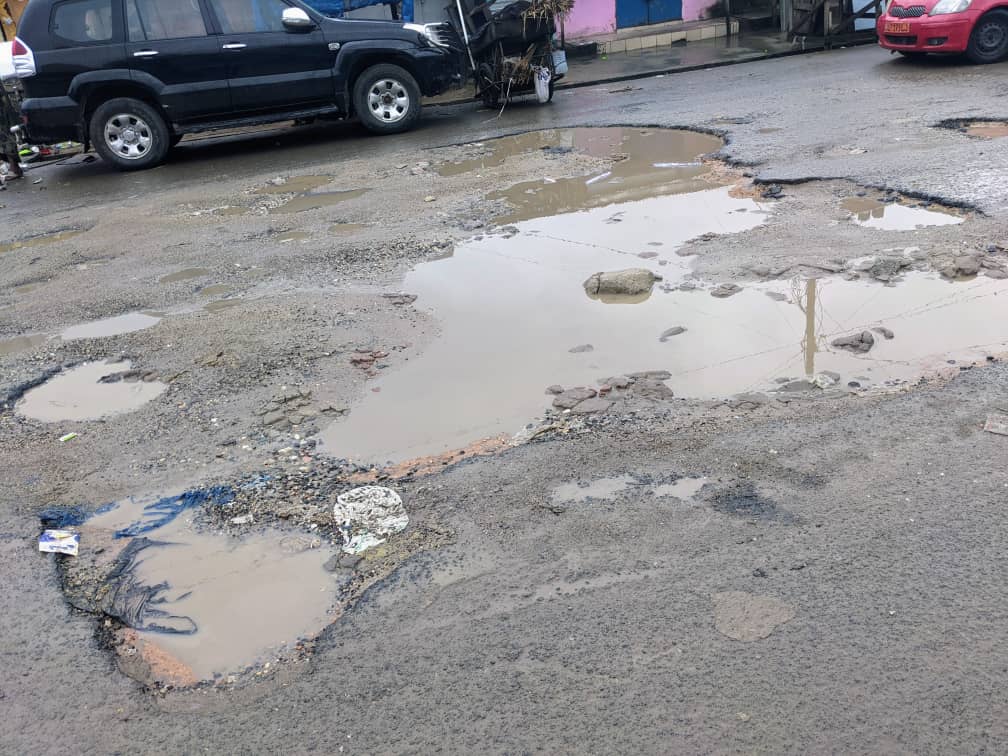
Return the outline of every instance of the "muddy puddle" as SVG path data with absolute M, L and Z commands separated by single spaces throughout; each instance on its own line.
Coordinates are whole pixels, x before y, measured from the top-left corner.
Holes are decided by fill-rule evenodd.
M 44 422 L 77 421 L 95 420 L 134 411 L 163 393 L 168 385 L 154 380 L 144 380 L 143 376 L 131 370 L 130 361 L 114 362 L 103 361 L 87 363 L 62 371 L 40 385 L 27 391 L 14 408 L 19 415 Z
M 843 200 L 841 207 L 851 214 L 852 220 L 859 225 L 880 230 L 895 231 L 910 231 L 922 227 L 952 225 L 962 223 L 964 218 L 954 211 L 933 206 L 927 208 L 910 206 L 896 202 L 886 202 L 866 197 L 853 197 Z
M 89 322 L 72 326 L 63 330 L 60 335 L 64 341 L 83 339 L 109 337 L 139 331 L 153 326 L 160 322 L 161 317 L 152 313 L 136 312 Z
M 840 279 L 750 284 L 726 299 L 710 296 L 716 282 L 696 282 L 696 291 L 677 288 L 690 273 L 690 260 L 674 253 L 683 242 L 707 232 L 726 234 L 753 228 L 765 220 L 764 209 L 751 199 L 734 199 L 726 188 L 656 198 L 524 222 L 513 237 L 492 236 L 457 246 L 452 257 L 419 265 L 407 277 L 401 289 L 419 296 L 414 306 L 429 310 L 440 324 L 440 337 L 418 357 L 375 378 L 348 416 L 322 431 L 323 449 L 331 455 L 375 462 L 400 461 L 462 447 L 473 440 L 518 431 L 550 407 L 549 385 L 598 387 L 606 378 L 632 372 L 667 370 L 672 376 L 665 382 L 677 397 L 718 398 L 749 392 L 801 387 L 803 378 L 831 372 L 816 385 L 870 389 L 913 378 L 946 365 L 946 359 L 968 360 L 1008 349 L 1008 324 L 1003 317 L 1008 283 L 984 277 L 954 284 L 929 273 L 910 273 L 896 286 Z M 589 298 L 582 284 L 593 272 L 645 267 L 664 278 L 643 301 L 611 303 Z M 877 327 L 891 329 L 892 340 L 878 333 L 871 351 L 859 354 L 832 345 L 833 340 Z
M 342 191 L 309 193 L 298 196 L 283 204 L 268 211 L 272 214 L 287 214 L 320 209 L 338 204 L 361 196 L 366 193 L 369 189 L 356 189 Z
M 334 178 L 330 176 L 309 175 L 287 178 L 277 177 L 266 185 L 255 190 L 254 194 L 267 195 L 310 192 L 333 182 Z
M 0 339 L 0 356 L 8 355 L 30 350 L 41 345 L 49 338 L 43 334 L 35 334 L 31 335 Z
M 708 480 L 706 477 L 685 477 L 679 479 L 672 483 L 655 486 L 652 493 L 656 497 L 667 497 L 685 500 L 693 498 L 701 490 Z
M 243 303 L 243 298 L 239 297 L 212 301 L 203 306 L 204 310 L 209 313 L 214 313 L 235 307 Z
M 234 287 L 227 284 L 214 284 L 200 288 L 198 292 L 201 296 L 210 297 L 219 297 L 224 296 L 234 291 Z
M 557 153 L 575 152 L 607 161 L 606 167 L 582 176 L 563 178 L 545 177 L 539 180 L 523 182 L 487 195 L 487 200 L 506 200 L 509 208 L 495 220 L 501 223 L 510 223 L 580 210 L 664 195 L 697 191 L 712 185 L 700 177 L 710 173 L 710 167 L 701 162 L 701 158 L 720 149 L 724 143 L 719 137 L 688 131 L 656 129 L 619 128 L 576 128 L 541 131 L 485 142 L 487 154 L 477 159 L 440 166 L 441 175 L 451 175 L 500 165 L 510 156 L 541 150 Z
M 186 268 L 164 276 L 159 279 L 159 284 L 167 284 L 199 278 L 207 275 L 211 272 L 209 269 L 196 267 L 197 268 Z
M 562 484 L 554 488 L 551 496 L 553 501 L 557 503 L 580 503 L 591 500 L 607 500 L 639 483 L 632 475 L 625 474 L 618 476 L 603 478 L 592 481 L 575 481 Z
M 304 241 L 310 238 L 310 234 L 302 231 L 289 231 L 278 234 L 275 239 L 279 244 Z
M 1008 137 L 1008 122 L 1000 121 L 992 122 L 978 122 L 972 123 L 965 127 L 966 133 L 972 136 L 991 139 Z
M 0 253 L 4 253 L 32 247 L 50 244 L 66 240 L 83 234 L 85 230 L 66 230 L 63 231 L 46 234 L 8 243 L 0 244 Z
M 333 554 L 317 538 L 271 530 L 240 538 L 217 532 L 200 532 L 191 520 L 196 509 L 185 509 L 176 514 L 177 499 L 124 501 L 81 525 L 83 547 L 93 543 L 117 556 L 124 567 L 122 579 L 114 585 L 121 605 L 110 607 L 112 615 L 127 618 L 140 637 L 169 655 L 175 679 L 187 682 L 210 680 L 271 660 L 301 639 L 315 635 L 329 623 L 337 586 L 336 577 L 322 567 Z

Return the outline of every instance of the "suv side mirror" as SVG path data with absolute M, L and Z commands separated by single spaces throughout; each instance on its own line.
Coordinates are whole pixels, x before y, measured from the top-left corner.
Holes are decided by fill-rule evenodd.
M 288 7 L 282 11 L 282 24 L 289 30 L 302 30 L 314 27 L 314 23 L 305 11 L 300 8 Z

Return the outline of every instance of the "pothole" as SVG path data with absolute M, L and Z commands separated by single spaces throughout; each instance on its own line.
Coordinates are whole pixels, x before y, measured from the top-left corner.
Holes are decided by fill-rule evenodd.
M 108 337 L 139 331 L 149 328 L 159 323 L 162 318 L 152 313 L 135 312 L 71 326 L 63 330 L 60 335 L 64 341 Z
M 366 193 L 369 189 L 356 189 L 343 191 L 308 193 L 297 196 L 287 202 L 269 210 L 270 214 L 288 214 L 320 209 L 338 204 L 361 196 Z
M 194 279 L 209 275 L 210 270 L 206 268 L 193 267 L 195 268 L 186 268 L 164 276 L 159 279 L 159 284 L 167 284 Z
M 298 242 L 306 240 L 310 238 L 310 234 L 308 232 L 292 230 L 278 234 L 275 238 L 276 242 L 283 244 L 283 243 Z
M 842 201 L 841 207 L 851 214 L 852 220 L 859 225 L 869 228 L 888 231 L 911 231 L 922 227 L 953 225 L 962 223 L 964 219 L 961 214 L 953 210 L 932 205 L 927 207 L 913 206 L 896 201 L 887 201 L 881 198 L 861 197 L 851 197 Z
M 0 339 L 0 355 L 9 355 L 29 350 L 41 345 L 49 338 L 44 334 L 33 334 L 35 335 L 21 336 L 4 339 Z
M 67 240 L 80 235 L 84 233 L 84 230 L 76 229 L 70 229 L 36 236 L 3 244 L 0 244 L 0 253 L 4 253 L 37 246 L 45 245 Z
M 83 364 L 57 374 L 38 386 L 27 391 L 15 406 L 15 412 L 19 415 L 44 422 L 77 421 L 90 421 L 134 411 L 163 393 L 168 386 L 154 379 L 152 373 L 145 374 L 131 370 L 130 361 L 116 362 L 103 361 Z
M 1004 121 L 982 121 L 967 124 L 964 128 L 966 133 L 971 136 L 989 139 L 1003 138 L 1008 137 L 1008 122 Z
M 161 667 L 143 675 L 184 685 L 216 679 L 271 659 L 318 632 L 330 621 L 339 575 L 323 568 L 333 551 L 319 538 L 270 529 L 241 537 L 198 529 L 192 519 L 199 511 L 185 495 L 157 500 L 127 501 L 104 510 L 80 526 L 82 554 L 68 567 L 69 597 L 83 608 L 120 619 L 127 627 L 119 636 L 121 665 L 130 651 L 145 651 L 146 662 Z M 220 506 L 228 499 L 226 488 L 205 506 Z
M 332 176 L 308 175 L 288 178 L 277 177 L 268 182 L 265 186 L 256 189 L 253 193 L 261 195 L 270 195 L 290 193 L 300 193 L 309 192 L 329 184 L 334 180 Z

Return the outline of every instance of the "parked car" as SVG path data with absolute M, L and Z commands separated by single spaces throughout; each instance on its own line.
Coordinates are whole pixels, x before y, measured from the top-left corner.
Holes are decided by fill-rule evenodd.
M 908 57 L 917 57 L 932 53 L 963 53 L 975 63 L 992 63 L 1008 58 L 1008 0 L 892 0 L 877 20 L 878 44 L 887 49 L 894 50 Z
M 124 171 L 159 164 L 185 133 L 317 117 L 358 118 L 368 129 L 384 135 L 412 128 L 420 116 L 421 95 L 437 95 L 462 79 L 462 45 L 446 24 L 415 25 L 389 21 L 353 21 L 325 17 L 297 0 L 29 0 L 13 45 L 13 64 L 24 91 L 22 118 L 27 142 L 39 144 L 72 140 L 92 145 L 102 157 Z

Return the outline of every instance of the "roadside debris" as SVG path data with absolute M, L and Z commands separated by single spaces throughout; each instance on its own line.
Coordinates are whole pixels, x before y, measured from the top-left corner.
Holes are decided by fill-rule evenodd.
M 38 543 L 39 551 L 45 553 L 56 553 L 77 556 L 79 551 L 80 535 L 74 532 L 65 530 L 45 530 L 39 538 Z
M 60 437 L 59 442 L 67 442 L 75 439 L 78 437 L 78 433 L 72 432 L 64 435 Z
M 338 496 L 333 515 L 343 536 L 343 552 L 350 554 L 358 554 L 387 541 L 386 537 L 402 531 L 409 525 L 409 519 L 400 496 L 393 490 L 379 486 L 363 486 L 351 490 Z
M 663 279 L 649 270 L 641 268 L 631 268 L 609 272 L 598 272 L 589 277 L 583 285 L 587 294 L 591 297 L 603 295 L 636 295 L 650 293 L 655 282 Z
M 989 414 L 984 427 L 984 431 L 999 435 L 1008 436 L 1008 414 Z
M 687 329 L 681 326 L 675 326 L 664 331 L 659 338 L 659 341 L 663 343 L 668 341 L 669 338 L 685 333 Z

